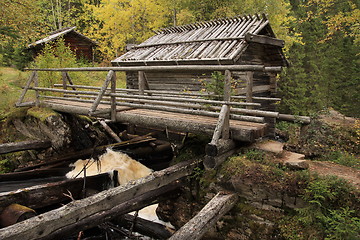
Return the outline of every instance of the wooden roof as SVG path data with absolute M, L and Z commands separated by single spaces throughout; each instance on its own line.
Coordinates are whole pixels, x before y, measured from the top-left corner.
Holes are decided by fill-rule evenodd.
M 249 45 L 245 37 L 250 34 L 252 36 L 261 34 L 281 42 L 281 40 L 275 38 L 274 34 L 265 15 L 256 15 L 252 16 L 240 16 L 228 19 L 223 19 L 167 28 L 159 31 L 155 35 L 138 45 L 133 47 L 123 55 L 112 61 L 113 65 L 118 65 L 159 64 L 169 62 L 173 64 L 214 61 L 219 62 L 235 62 L 246 48 Z M 282 55 L 281 46 L 279 53 Z
M 67 27 L 50 33 L 49 36 L 46 37 L 28 45 L 28 48 L 32 48 L 55 40 L 71 32 L 77 35 L 81 38 L 82 38 L 86 41 L 89 42 L 94 45 L 97 45 L 97 42 L 92 40 L 91 39 L 76 31 L 75 32 L 76 27 L 75 26 L 73 27 Z

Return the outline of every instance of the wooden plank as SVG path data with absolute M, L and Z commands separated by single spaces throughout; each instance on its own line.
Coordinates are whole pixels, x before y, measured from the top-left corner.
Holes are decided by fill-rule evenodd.
M 170 237 L 169 240 L 182 240 L 187 239 L 196 240 L 200 240 L 206 232 L 214 226 L 218 220 L 230 210 L 236 203 L 238 198 L 236 194 L 230 194 L 218 193 L 199 213 Z
M 246 102 L 248 103 L 252 103 L 253 101 L 252 96 L 253 98 L 253 72 L 247 72 L 246 77 Z M 249 106 L 247 109 L 251 109 Z
M 0 144 L 0 154 L 9 153 L 14 152 L 27 150 L 34 149 L 42 149 L 46 148 L 51 147 L 51 143 L 50 141 L 40 140 L 27 140 L 29 141 L 16 142 L 12 143 L 8 143 Z
M 74 201 L 62 207 L 40 215 L 11 226 L 4 228 L 0 231 L 0 239 L 14 240 L 23 239 L 48 239 L 48 236 L 55 234 L 63 229 L 95 214 L 99 214 L 104 211 L 111 209 L 115 206 L 125 203 L 133 198 L 152 190 L 157 189 L 192 173 L 193 169 L 200 163 L 196 161 L 189 161 L 187 162 L 182 162 L 161 171 L 155 172 L 149 176 L 131 182 L 125 185 L 110 189 L 81 200 Z

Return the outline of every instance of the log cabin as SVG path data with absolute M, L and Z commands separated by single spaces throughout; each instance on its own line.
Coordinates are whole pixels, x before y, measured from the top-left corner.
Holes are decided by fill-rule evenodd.
M 266 16 L 257 14 L 253 16 L 241 16 L 166 28 L 156 32 L 156 34 L 138 45 L 132 46 L 126 53 L 112 61 L 112 66 L 139 66 L 143 65 L 150 66 L 189 65 L 262 65 L 279 70 L 283 67 L 288 65 L 287 61 L 282 50 L 285 44 L 283 40 L 277 39 Z M 246 95 L 248 101 L 261 103 L 260 110 L 274 111 L 276 101 L 268 99 L 276 97 L 276 77 L 279 71 L 234 72 L 232 74 L 232 95 Z M 213 71 L 191 71 L 165 72 L 146 72 L 147 87 L 151 90 L 182 91 L 195 91 L 204 90 L 204 86 L 213 78 Z M 127 89 L 138 89 L 138 72 L 126 72 Z M 274 131 L 275 118 L 266 118 L 270 128 L 270 136 Z M 250 93 L 246 88 L 246 84 L 252 84 Z
M 84 59 L 88 61 L 94 61 L 94 49 L 97 45 L 97 42 L 92 40 L 84 35 L 76 31 L 76 27 L 66 27 L 50 33 L 48 36 L 35 42 L 28 45 L 27 48 L 31 53 L 32 51 L 32 56 L 35 57 L 42 51 L 46 44 L 51 43 L 55 43 L 58 39 L 63 38 L 66 45 L 70 47 L 70 48 L 75 54 L 78 59 Z

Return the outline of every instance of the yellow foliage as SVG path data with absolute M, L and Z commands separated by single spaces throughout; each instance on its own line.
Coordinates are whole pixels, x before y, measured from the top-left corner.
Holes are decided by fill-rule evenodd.
M 163 27 L 167 21 L 167 8 L 157 0 L 105 0 L 98 6 L 91 6 L 95 16 L 100 22 L 101 26 L 95 27 L 90 32 L 94 38 L 98 40 L 100 44 L 100 49 L 107 57 L 111 59 L 120 55 L 124 50 L 127 43 L 139 43 L 153 35 L 153 31 Z

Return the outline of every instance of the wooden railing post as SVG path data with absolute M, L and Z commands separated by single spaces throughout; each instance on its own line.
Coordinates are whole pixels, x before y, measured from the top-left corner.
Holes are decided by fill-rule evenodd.
M 225 70 L 225 74 L 224 91 L 224 100 L 225 102 L 229 102 L 231 98 L 231 80 L 232 76 L 231 71 L 227 70 Z M 222 138 L 224 139 L 228 139 L 230 134 L 229 135 L 229 131 L 230 123 L 229 125 L 230 111 L 230 107 L 231 106 L 227 105 L 228 109 L 225 114 L 224 125 L 222 129 Z
M 62 74 L 62 79 L 63 89 L 66 90 L 67 88 L 67 72 L 63 71 L 61 72 Z
M 35 97 L 36 95 L 35 106 L 38 107 L 39 107 L 40 103 L 39 96 L 39 91 L 37 90 L 35 90 Z M 38 74 L 36 71 L 36 74 L 34 76 L 34 87 L 37 88 L 39 84 L 38 81 Z
M 96 110 L 98 106 L 99 105 L 102 98 L 106 91 L 108 86 L 112 79 L 115 73 L 113 70 L 110 70 L 107 75 L 106 79 L 95 100 L 89 111 L 89 115 L 92 115 Z
M 144 71 L 138 71 L 138 81 L 139 93 L 140 95 L 144 95 L 145 89 L 145 76 Z
M 111 119 L 112 121 L 116 121 L 116 96 L 112 95 L 111 96 Z M 111 80 L 111 93 L 114 94 L 116 93 L 116 72 L 114 72 L 114 73 Z
M 251 71 L 247 72 L 246 73 L 246 85 L 247 83 L 246 92 L 246 102 L 248 103 L 252 103 L 253 101 L 253 72 L 249 72 Z M 252 109 L 252 107 L 251 106 L 247 106 L 247 109 Z
M 32 82 L 33 82 L 35 77 L 37 77 L 37 71 L 33 71 L 30 76 L 21 94 L 17 103 L 16 102 L 16 106 L 20 106 Z

